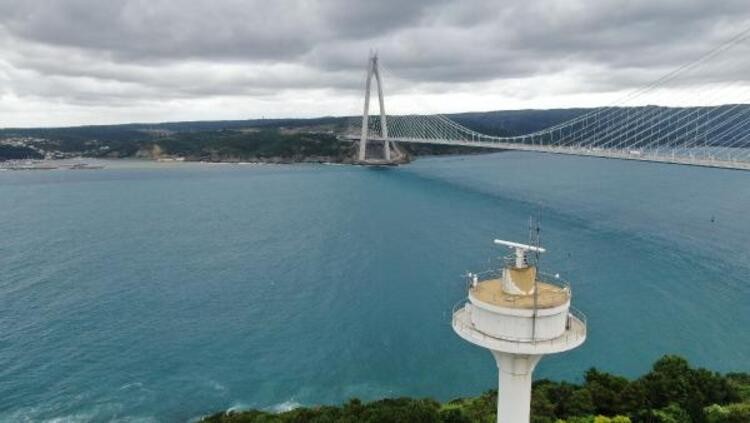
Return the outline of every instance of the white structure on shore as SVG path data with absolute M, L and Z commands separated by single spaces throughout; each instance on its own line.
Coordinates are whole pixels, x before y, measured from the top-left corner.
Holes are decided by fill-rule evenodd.
M 543 355 L 571 350 L 582 344 L 586 338 L 586 321 L 583 315 L 571 308 L 571 288 L 556 276 L 547 276 L 538 272 L 535 263 L 530 263 L 529 253 L 541 254 L 546 251 L 540 247 L 495 239 L 495 243 L 515 250 L 515 254 L 507 258 L 501 272 L 492 272 L 481 280 L 479 275 L 470 275 L 471 279 L 467 300 L 453 311 L 452 325 L 455 332 L 467 341 L 491 351 L 499 368 L 498 414 L 497 421 L 501 423 L 524 423 L 530 421 L 530 409 L 532 372 Z

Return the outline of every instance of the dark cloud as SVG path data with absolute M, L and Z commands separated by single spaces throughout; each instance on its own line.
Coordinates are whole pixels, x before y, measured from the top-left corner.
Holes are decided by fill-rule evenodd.
M 745 0 L 613 0 L 403 1 L 291 0 L 269 1 L 225 0 L 0 0 L 0 102 L 4 113 L 25 101 L 38 107 L 46 102 L 91 108 L 94 117 L 97 107 L 132 105 L 136 113 L 141 104 L 163 104 L 193 112 L 219 98 L 234 98 L 234 106 L 246 101 L 248 114 L 269 108 L 268 116 L 307 106 L 295 115 L 327 114 L 335 96 L 356 101 L 362 80 L 362 68 L 369 50 L 377 48 L 387 69 L 389 94 L 448 94 L 457 90 L 495 89 L 502 94 L 527 99 L 577 92 L 614 92 L 633 88 L 698 57 L 750 25 L 750 4 Z M 686 77 L 682 85 L 705 83 L 709 77 L 731 79 L 748 74 L 747 55 L 735 54 L 731 65 L 715 66 L 706 75 Z M 543 91 L 538 83 L 524 91 L 518 85 L 523 81 L 550 81 Z M 29 114 L 28 107 L 21 107 L 6 116 Z M 208 109 L 206 118 L 223 117 Z M 114 115 L 102 119 L 120 120 Z M 14 124 L 0 119 L 0 125 Z

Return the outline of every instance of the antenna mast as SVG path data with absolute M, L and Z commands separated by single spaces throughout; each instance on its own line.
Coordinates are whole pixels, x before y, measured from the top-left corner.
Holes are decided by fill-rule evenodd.
M 532 236 L 532 226 L 533 218 L 529 216 L 529 223 L 530 241 L 533 236 L 533 241 L 529 243 L 537 247 L 538 248 L 534 251 L 535 257 L 535 264 L 538 265 L 540 257 L 539 246 L 540 248 L 540 229 L 541 211 L 538 211 L 538 215 L 536 223 L 535 233 Z M 534 280 L 533 304 L 532 325 L 532 340 L 536 339 L 536 330 L 538 303 L 538 282 L 536 278 Z

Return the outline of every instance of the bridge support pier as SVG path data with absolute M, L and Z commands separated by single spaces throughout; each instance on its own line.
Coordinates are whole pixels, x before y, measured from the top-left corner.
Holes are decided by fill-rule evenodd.
M 373 53 L 368 59 L 366 83 L 365 88 L 365 99 L 362 120 L 361 134 L 359 142 L 358 155 L 359 162 L 365 164 L 369 163 L 374 164 L 392 164 L 392 158 L 391 143 L 388 139 L 388 129 L 384 101 L 382 81 L 379 69 L 377 53 Z M 380 119 L 380 137 L 383 141 L 383 156 L 382 160 L 374 160 L 368 161 L 367 157 L 367 146 L 369 134 L 369 111 L 371 88 L 373 75 L 376 81 L 379 105 Z

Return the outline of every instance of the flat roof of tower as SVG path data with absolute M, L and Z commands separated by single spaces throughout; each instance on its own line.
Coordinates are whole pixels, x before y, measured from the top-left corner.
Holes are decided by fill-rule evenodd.
M 534 309 L 534 295 L 516 295 L 508 294 L 503 291 L 500 279 L 490 279 L 478 283 L 476 287 L 471 288 L 471 294 L 477 299 L 485 303 L 504 307 L 524 309 Z M 543 308 L 552 308 L 565 304 L 570 298 L 570 292 L 565 288 L 543 282 L 537 281 L 537 286 L 538 292 L 536 296 L 536 305 L 538 309 Z

